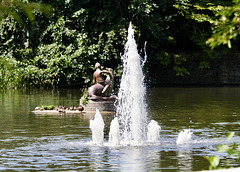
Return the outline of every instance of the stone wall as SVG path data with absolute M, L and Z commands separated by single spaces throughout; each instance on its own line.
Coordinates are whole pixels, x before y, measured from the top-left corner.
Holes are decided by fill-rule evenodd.
M 184 63 L 185 67 L 190 73 L 189 75 L 181 76 L 176 76 L 176 72 L 173 69 L 173 65 L 166 66 L 162 66 L 159 70 L 159 74 L 155 78 L 151 78 L 155 83 L 166 84 L 193 84 L 220 85 L 240 85 L 240 53 L 232 53 L 228 55 L 221 55 L 217 56 L 213 59 L 209 59 L 210 67 L 210 68 L 199 69 L 199 65 L 202 60 L 202 54 L 193 53 L 189 54 L 183 54 L 183 56 L 187 58 L 187 62 Z

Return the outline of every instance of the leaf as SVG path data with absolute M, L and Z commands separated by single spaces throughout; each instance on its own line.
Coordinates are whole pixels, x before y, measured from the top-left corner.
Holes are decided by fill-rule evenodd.
M 176 71 L 176 75 L 179 76 L 189 75 L 190 74 L 186 68 L 177 66 L 175 66 L 172 68 Z
M 228 47 L 231 48 L 231 42 L 232 41 L 228 40 Z
M 227 145 L 218 145 L 217 148 L 218 152 L 224 153 L 228 151 L 229 150 L 229 146 Z
M 204 69 L 205 68 L 209 69 L 210 67 L 210 65 L 208 61 L 202 61 L 201 63 L 200 61 L 199 68 L 200 69 Z
M 214 169 L 216 169 L 217 165 L 218 166 L 220 162 L 220 157 L 218 156 L 212 156 L 209 158 L 207 158 L 209 162 L 211 167 Z
M 227 133 L 226 136 L 227 142 L 229 142 L 234 135 L 236 133 L 233 132 L 229 132 L 231 133 Z
M 230 149 L 227 151 L 230 157 L 238 153 L 238 151 L 231 149 Z

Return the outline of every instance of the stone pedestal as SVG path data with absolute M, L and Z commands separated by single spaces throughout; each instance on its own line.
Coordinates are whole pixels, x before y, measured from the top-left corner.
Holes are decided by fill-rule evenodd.
M 80 105 L 84 107 L 84 111 L 89 112 L 87 111 L 92 112 L 92 111 L 94 112 L 96 111 L 96 107 L 100 112 L 104 111 L 111 112 L 115 112 L 115 108 L 114 104 L 115 102 L 115 98 L 110 98 L 112 99 L 89 99 L 87 104 L 86 105 L 82 105 L 82 104 Z

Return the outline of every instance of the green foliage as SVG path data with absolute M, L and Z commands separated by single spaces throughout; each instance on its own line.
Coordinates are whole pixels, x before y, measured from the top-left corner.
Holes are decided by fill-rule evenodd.
M 209 45 L 213 49 L 221 45 L 226 45 L 230 48 L 232 48 L 231 40 L 234 40 L 239 34 L 239 23 L 240 19 L 239 16 L 240 2 L 239 0 L 227 1 L 220 0 L 210 1 L 198 0 L 193 2 L 186 0 L 182 0 L 180 1 L 176 1 L 176 4 L 174 6 L 178 11 L 180 15 L 184 16 L 188 19 L 193 20 L 204 25 L 211 25 L 205 28 L 205 32 L 201 32 L 201 28 L 203 28 L 198 26 L 197 28 L 201 33 L 204 39 L 199 42 L 198 39 L 202 37 L 196 36 L 194 40 L 198 41 L 199 45 L 203 46 Z M 205 51 L 210 51 L 205 47 Z M 206 28 L 209 30 L 206 32 Z
M 15 65 L 22 72 L 17 75 L 23 75 L 21 82 L 25 82 L 25 86 L 44 87 L 53 87 L 58 86 L 88 84 L 92 78 L 93 66 L 97 61 L 104 63 L 115 61 L 115 66 L 120 60 L 119 55 L 120 53 L 118 49 L 123 46 L 125 37 L 126 37 L 126 28 L 114 28 L 106 32 L 100 31 L 91 39 L 88 38 L 93 34 L 83 28 L 88 27 L 87 18 L 89 17 L 88 12 L 82 8 L 76 11 L 72 14 L 59 17 L 56 21 L 52 20 L 45 30 L 42 33 L 39 38 L 39 45 L 32 45 L 37 42 L 32 42 L 29 40 L 29 36 L 25 35 L 18 26 L 17 23 L 12 21 L 7 18 L 1 22 L 3 28 L 1 38 L 1 43 L 6 47 L 2 47 L 2 57 L 6 59 L 5 54 L 10 54 L 9 58 L 18 60 Z M 12 85 L 19 87 L 23 86 L 15 82 L 13 83 L 9 82 L 1 85 L 3 87 L 12 87 Z M 30 49 L 25 46 L 26 42 L 30 43 Z M 72 7 L 67 5 L 67 9 Z M 15 44 L 18 40 L 20 44 Z M 1 80 L 3 82 L 10 79 Z M 24 39 L 19 41 L 20 37 Z M 19 34 L 19 38 L 15 36 Z M 3 73 L 2 77 L 6 77 Z M 9 27 L 10 25 L 12 29 L 10 30 Z M 12 73 L 16 73 L 14 70 Z M 11 77 L 15 77 L 13 74 Z
M 233 5 L 229 6 L 223 7 L 215 14 L 218 19 L 212 23 L 213 25 L 213 35 L 207 40 L 207 44 L 208 44 L 212 47 L 210 48 L 214 48 L 222 44 L 224 45 L 224 44 L 228 46 L 228 48 L 232 48 L 231 40 L 235 39 L 240 33 L 239 27 L 240 19 L 240 15 L 239 11 L 240 7 L 240 1 L 238 0 L 233 0 Z
M 213 29 L 214 30 L 217 19 L 216 14 L 217 14 L 224 9 L 227 5 L 231 5 L 231 2 L 222 0 L 213 0 L 215 1 L 205 0 L 190 1 L 188 0 L 178 0 L 174 5 L 174 6 L 177 10 L 180 16 L 182 16 L 188 20 L 184 20 L 185 24 L 184 28 L 192 41 L 201 48 L 201 51 L 205 54 L 203 57 L 203 63 L 198 66 L 201 68 L 205 67 L 203 66 L 210 67 L 202 64 L 208 61 L 205 59 L 212 59 L 216 53 L 216 51 L 213 51 L 211 47 L 209 47 L 207 43 L 212 34 Z M 224 47 L 221 47 L 217 49 L 217 53 L 222 53 L 226 51 Z
M 164 0 L 160 1 L 152 0 L 138 0 L 130 1 L 126 0 L 122 1 L 114 0 L 109 1 L 101 0 L 97 1 L 59 0 L 53 1 L 41 0 L 41 3 L 49 3 L 48 7 L 44 5 L 39 5 L 38 0 L 28 1 L 12 0 L 1 1 L 0 14 L 2 18 L 0 25 L 0 60 L 1 64 L 0 73 L 1 78 L 0 85 L 1 88 L 33 87 L 53 87 L 75 85 L 85 86 L 90 84 L 90 80 L 92 80 L 93 66 L 96 62 L 100 62 L 102 66 L 114 68 L 116 76 L 116 80 L 119 80 L 121 73 L 121 57 L 120 55 L 123 51 L 127 36 L 127 29 L 130 21 L 132 21 L 135 32 L 135 39 L 138 44 L 139 50 L 143 49 L 145 41 L 147 42 L 147 51 L 148 59 L 146 65 L 147 71 L 151 78 L 155 78 L 159 70 L 159 66 L 171 66 L 171 70 L 175 70 L 178 76 L 188 75 L 189 73 L 185 66 L 187 59 L 178 55 L 182 51 L 195 50 L 203 52 L 204 56 L 199 68 L 201 69 L 210 66 L 208 59 L 212 59 L 214 52 L 210 47 L 206 45 L 206 41 L 211 35 L 213 29 L 225 23 L 216 24 L 217 19 L 216 14 L 222 15 L 224 10 L 230 8 L 232 4 L 223 0 L 206 1 L 202 0 L 193 1 L 185 0 L 172 1 Z M 224 14 L 230 19 L 233 15 L 237 16 L 237 11 L 230 14 Z M 44 15 L 49 13 L 49 6 L 52 6 L 52 16 Z M 178 48 L 187 42 L 183 49 Z M 143 51 L 139 51 L 141 55 L 144 55 Z M 182 38 L 182 34 L 187 35 Z M 7 12 L 2 11 L 5 8 Z M 15 17 L 15 12 L 18 17 Z
M 179 76 L 183 76 L 187 74 L 188 75 L 190 74 L 187 70 L 186 68 L 179 66 L 183 63 L 186 62 L 186 58 L 178 54 L 174 54 L 174 62 L 175 66 L 172 68 L 176 71 L 176 75 Z
M 54 110 L 55 108 L 55 106 L 53 105 L 42 105 L 39 110 Z
M 167 52 L 163 51 L 162 50 L 159 54 L 159 57 L 161 64 L 165 65 L 169 65 L 170 64 L 170 60 L 169 55 Z
M 209 70 L 210 66 L 210 65 L 208 61 L 202 61 L 201 63 L 200 61 L 199 68 L 201 69 L 208 68 Z
M 220 157 L 218 156 L 210 156 L 212 157 L 207 158 L 209 157 L 206 157 L 210 164 L 209 170 L 212 170 L 217 169 L 218 166 L 220 162 Z
M 88 101 L 87 89 L 84 89 L 83 94 L 81 98 L 81 102 L 84 106 L 85 105 L 89 102 Z
M 17 23 L 12 17 L 8 17 L 4 19 L 0 22 L 0 48 L 2 56 L 4 54 L 6 55 L 11 53 L 11 54 L 16 52 L 16 49 L 21 49 L 22 47 L 21 42 L 24 41 L 20 39 L 24 37 L 22 37 L 22 32 L 17 24 Z
M 15 88 L 18 86 L 24 86 L 23 80 L 22 76 L 24 68 L 18 68 L 19 64 L 20 63 L 13 58 L 12 58 L 11 54 L 7 54 L 3 56 L 0 56 L 0 68 L 1 66 L 0 74 L 0 88 L 7 88 L 5 87 L 11 88 Z
M 222 153 L 227 153 L 229 157 L 232 161 L 236 161 L 238 165 L 240 161 L 240 146 L 235 142 L 232 144 L 230 144 L 230 141 L 234 135 L 234 132 L 231 132 L 226 135 L 227 143 L 228 144 L 221 144 L 217 146 L 217 152 Z M 206 157 L 206 158 L 209 162 L 210 163 L 209 170 L 218 169 L 226 168 L 230 168 L 231 167 L 230 164 L 229 159 L 221 160 L 220 157 L 218 156 L 212 156 L 210 157 Z M 225 167 L 221 167 L 220 164 L 220 163 L 222 160 L 225 165 L 223 166 Z
M 176 71 L 176 75 L 179 76 L 185 76 L 187 73 L 189 75 L 190 74 L 187 70 L 186 68 L 177 66 L 175 66 L 172 68 Z
M 44 18 L 40 13 L 31 13 L 29 19 L 30 22 L 34 20 L 34 26 L 25 25 L 23 29 L 15 22 L 7 18 L 1 22 L 4 29 L 0 31 L 1 37 L 1 42 L 4 46 L 1 51 L 2 57 L 8 54 L 10 59 L 15 59 L 15 65 L 12 69 L 18 68 L 20 71 L 10 71 L 8 67 L 8 73 L 13 73 L 7 77 L 3 73 L 2 76 L 6 78 L 18 78 L 18 83 L 13 79 L 9 82 L 1 85 L 4 87 L 20 87 L 24 86 L 45 87 L 50 87 L 70 85 L 82 85 L 89 84 L 92 77 L 93 65 L 98 62 L 105 66 L 115 69 L 116 79 L 120 76 L 121 70 L 121 60 L 120 53 L 123 52 L 123 47 L 126 41 L 128 24 L 132 20 L 134 24 L 136 33 L 136 38 L 141 48 L 144 42 L 149 40 L 148 44 L 152 47 L 152 53 L 148 55 L 150 61 L 155 52 L 159 51 L 159 47 L 153 39 L 158 40 L 157 44 L 168 42 L 169 40 L 173 41 L 173 37 L 161 31 L 168 29 L 167 22 L 171 21 L 171 17 L 167 17 L 159 13 L 163 7 L 168 8 L 170 4 L 166 0 L 158 3 L 151 1 L 105 1 L 103 0 L 95 2 L 91 1 L 80 1 L 72 0 L 66 1 L 60 0 L 49 3 L 53 8 L 53 18 Z M 8 26 L 12 26 L 11 31 Z M 1 81 L 5 83 L 6 79 Z M 23 3 L 26 5 L 31 3 Z
M 51 8 L 49 5 L 41 4 L 40 3 L 28 2 L 28 0 L 22 0 L 24 1 L 18 0 L 2 0 L 0 3 L 0 20 L 7 16 L 10 16 L 14 18 L 19 24 L 24 25 L 25 22 L 24 21 L 22 14 L 24 14 L 32 24 L 35 20 L 35 14 L 36 12 L 40 12 L 46 14 L 50 14 L 52 9 Z

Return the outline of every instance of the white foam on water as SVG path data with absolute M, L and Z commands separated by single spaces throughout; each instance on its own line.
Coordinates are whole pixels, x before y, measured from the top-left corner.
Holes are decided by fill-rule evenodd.
M 147 129 L 147 137 L 148 141 L 152 142 L 156 142 L 159 141 L 160 136 L 160 132 L 161 128 L 156 121 L 152 120 L 151 120 L 147 127 L 148 131 Z
M 181 131 L 180 132 L 178 135 L 178 137 L 176 142 L 177 144 L 181 144 L 190 143 L 192 134 L 193 134 L 190 129 L 185 129 Z

